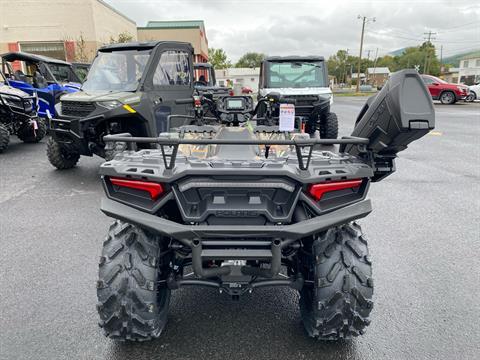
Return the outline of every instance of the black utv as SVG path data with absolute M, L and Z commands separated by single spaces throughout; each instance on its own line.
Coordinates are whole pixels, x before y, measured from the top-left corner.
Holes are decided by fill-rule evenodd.
M 232 90 L 224 86 L 218 86 L 216 80 L 214 67 L 209 63 L 194 63 L 195 77 L 195 81 L 194 86 L 199 94 L 211 93 L 215 97 L 217 97 L 229 95 L 233 95 Z
M 304 131 L 312 136 L 318 131 L 321 138 L 334 139 L 338 137 L 338 122 L 336 114 L 330 111 L 330 107 L 333 102 L 333 95 L 329 85 L 327 65 L 323 57 L 319 56 L 273 56 L 265 58 L 260 67 L 259 89 L 258 98 L 263 97 L 270 93 L 275 92 L 295 103 L 295 114 L 302 118 L 301 125 Z M 264 115 L 265 107 L 260 109 L 260 113 Z
M 67 169 L 75 166 L 81 155 L 88 156 L 97 155 L 109 160 L 117 153 L 125 149 L 125 144 L 106 144 L 103 140 L 104 136 L 110 134 L 128 133 L 134 136 L 157 136 L 171 127 L 180 125 L 175 118 L 170 119 L 169 114 L 186 114 L 192 106 L 175 104 L 175 99 L 193 96 L 193 48 L 189 43 L 163 42 L 125 43 L 105 46 L 100 49 L 89 70 L 86 80 L 81 87 L 81 91 L 63 96 L 57 107 L 58 117 L 50 120 L 52 136 L 48 142 L 47 153 L 50 163 L 59 169 Z
M 0 70 L 0 152 L 2 152 L 8 147 L 10 135 L 16 135 L 21 140 L 27 143 L 32 142 L 39 142 L 46 134 L 46 124 L 45 120 L 38 117 L 38 97 L 35 95 L 30 95 L 9 85 L 9 81 Z
M 300 293 L 300 312 L 307 335 L 323 340 L 340 340 L 363 334 L 369 322 L 373 304 L 372 260 L 369 254 L 367 239 L 357 221 L 372 212 L 372 203 L 367 197 L 370 185 L 383 179 L 395 171 L 395 158 L 399 152 L 434 128 L 435 118 L 432 100 L 418 73 L 412 69 L 394 73 L 381 91 L 366 103 L 350 136 L 339 139 L 313 139 L 299 132 L 280 132 L 276 127 L 254 126 L 250 121 L 255 116 L 261 120 L 252 98 L 248 96 L 194 99 L 196 109 L 195 124 L 181 127 L 177 132 L 151 138 L 111 135 L 108 140 L 128 143 L 129 149 L 99 167 L 106 196 L 102 200 L 101 211 L 116 220 L 110 227 L 103 243 L 97 287 L 99 323 L 109 337 L 118 340 L 143 341 L 158 337 L 166 325 L 171 291 L 186 286 L 207 286 L 236 299 L 259 288 L 273 286 L 291 287 Z M 218 109 L 212 113 L 230 115 L 211 118 L 201 117 L 203 101 Z M 283 99 L 271 97 L 258 102 L 268 108 L 275 101 L 282 103 Z M 140 150 L 141 146 L 153 143 L 159 150 Z M 317 146 L 340 144 L 338 148 Z

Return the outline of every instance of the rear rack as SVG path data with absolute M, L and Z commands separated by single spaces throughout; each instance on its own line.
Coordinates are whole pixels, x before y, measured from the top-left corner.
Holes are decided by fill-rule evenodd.
M 283 139 L 264 139 L 200 139 L 171 138 L 161 137 L 133 137 L 129 134 L 117 134 L 115 135 L 107 135 L 103 138 L 105 142 L 125 142 L 129 150 L 136 151 L 136 143 L 142 143 L 157 144 L 160 148 L 164 162 L 165 168 L 169 170 L 173 169 L 180 145 L 263 145 L 266 147 L 265 156 L 267 159 L 270 145 L 281 145 L 294 146 L 295 148 L 298 161 L 299 169 L 303 170 L 307 170 L 309 166 L 313 151 L 315 145 L 344 145 L 348 144 L 352 145 L 356 145 L 361 148 L 361 151 L 366 151 L 366 146 L 370 141 L 365 138 L 347 136 L 340 139 L 293 139 L 289 140 Z M 167 152 L 165 148 L 171 148 L 171 152 Z M 304 149 L 308 149 L 304 155 L 303 151 Z

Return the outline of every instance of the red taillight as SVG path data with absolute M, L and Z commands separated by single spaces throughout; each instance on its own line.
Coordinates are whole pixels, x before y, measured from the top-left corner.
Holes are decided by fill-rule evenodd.
M 148 182 L 136 180 L 132 180 L 116 178 L 110 178 L 110 182 L 114 185 L 121 187 L 131 188 L 144 191 L 149 192 L 150 196 L 152 200 L 156 200 L 164 191 L 162 185 L 158 183 Z
M 326 183 L 314 184 L 309 185 L 308 189 L 308 193 L 317 201 L 321 199 L 324 194 L 333 191 L 357 188 L 361 185 L 362 181 L 361 178 L 357 180 L 352 180 L 336 182 L 330 182 Z

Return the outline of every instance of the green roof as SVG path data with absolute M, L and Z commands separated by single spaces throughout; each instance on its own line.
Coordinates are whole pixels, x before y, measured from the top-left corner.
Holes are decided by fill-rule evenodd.
M 149 21 L 146 26 L 145 28 L 162 29 L 168 29 L 183 28 L 181 29 L 190 28 L 199 28 L 203 30 L 204 28 L 204 21 L 202 20 L 187 20 L 183 21 Z

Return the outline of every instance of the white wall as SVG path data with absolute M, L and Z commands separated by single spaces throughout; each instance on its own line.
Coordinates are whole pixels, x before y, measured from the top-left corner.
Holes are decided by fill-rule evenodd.
M 247 86 L 251 88 L 253 92 L 257 92 L 259 83 L 259 76 L 260 68 L 229 68 L 215 71 L 217 83 L 220 84 L 224 81 L 224 85 L 226 85 L 226 80 L 232 80 L 234 85 L 237 84 L 241 86 Z

